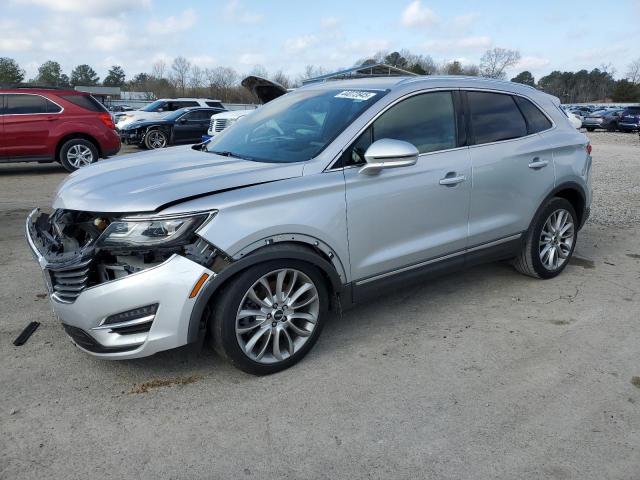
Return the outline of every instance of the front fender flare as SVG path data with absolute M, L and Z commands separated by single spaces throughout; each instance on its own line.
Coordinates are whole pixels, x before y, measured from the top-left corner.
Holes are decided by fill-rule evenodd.
M 339 275 L 334 266 L 311 248 L 302 244 L 290 243 L 281 243 L 263 247 L 232 263 L 222 271 L 216 274 L 207 282 L 197 298 L 191 313 L 188 331 L 188 343 L 197 341 L 201 328 L 201 322 L 207 306 L 217 291 L 232 277 L 251 266 L 273 260 L 291 259 L 305 261 L 320 269 L 329 281 L 329 287 L 334 294 L 342 290 L 342 282 Z

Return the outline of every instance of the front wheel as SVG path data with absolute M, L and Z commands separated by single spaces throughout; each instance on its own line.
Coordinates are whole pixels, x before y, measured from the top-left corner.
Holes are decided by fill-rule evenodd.
M 588 130 L 586 131 L 593 132 L 595 131 L 595 128 L 591 127 L 587 127 L 586 129 Z
M 575 248 L 577 237 L 577 216 L 573 207 L 566 199 L 555 197 L 548 201 L 546 205 L 537 213 L 531 226 L 527 232 L 524 244 L 520 253 L 514 262 L 515 268 L 522 273 L 533 277 L 546 279 L 555 277 L 561 273 L 569 262 Z
M 241 273 L 229 283 L 214 301 L 210 322 L 212 341 L 214 349 L 234 365 L 247 373 L 258 375 L 271 374 L 290 367 L 304 357 L 317 340 L 328 311 L 328 293 L 323 277 L 316 268 L 304 262 L 292 260 L 277 260 L 254 266 Z
M 150 149 L 154 149 L 165 148 L 168 143 L 168 138 L 166 134 L 160 130 L 156 129 L 148 131 L 146 135 L 144 140 L 144 144 L 146 148 Z

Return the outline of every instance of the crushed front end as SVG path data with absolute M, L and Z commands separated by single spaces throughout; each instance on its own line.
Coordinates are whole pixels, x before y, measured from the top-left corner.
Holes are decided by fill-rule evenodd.
M 189 322 L 196 298 L 193 294 L 194 288 L 203 278 L 211 279 L 230 262 L 226 255 L 197 235 L 197 230 L 215 216 L 215 211 L 167 217 L 138 215 L 128 216 L 61 210 L 48 214 L 35 209 L 26 220 L 26 239 L 43 271 L 53 310 L 76 345 L 91 354 L 107 358 L 138 358 L 189 343 Z

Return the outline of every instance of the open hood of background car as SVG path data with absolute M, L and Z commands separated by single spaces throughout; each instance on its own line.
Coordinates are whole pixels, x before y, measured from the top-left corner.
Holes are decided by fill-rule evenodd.
M 263 103 L 267 103 L 287 93 L 287 89 L 281 85 L 261 77 L 253 76 L 248 76 L 242 80 L 241 85 L 251 92 Z
M 302 176 L 303 164 L 254 162 L 195 150 L 187 146 L 140 153 L 102 161 L 74 172 L 60 185 L 53 204 L 54 208 L 80 211 L 113 213 L 154 212 L 167 205 L 221 191 Z

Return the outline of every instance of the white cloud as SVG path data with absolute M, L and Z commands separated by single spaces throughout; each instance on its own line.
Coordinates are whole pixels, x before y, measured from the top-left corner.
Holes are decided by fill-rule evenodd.
M 252 24 L 259 23 L 264 17 L 260 14 L 255 12 L 251 12 L 238 0 L 229 0 L 225 8 L 224 16 L 227 21 L 237 23 Z
M 327 29 L 333 29 L 339 26 L 341 22 L 337 17 L 325 17 L 321 19 L 320 24 L 322 28 Z
M 303 36 L 295 37 L 287 39 L 284 44 L 284 48 L 291 53 L 296 53 L 301 52 L 318 43 L 318 38 L 314 35 L 305 35 Z
M 460 15 L 453 18 L 451 22 L 451 26 L 458 30 L 468 30 L 475 22 L 478 19 L 479 15 L 475 13 L 468 13 L 466 14 Z
M 243 65 L 257 65 L 263 63 L 265 57 L 261 54 L 253 53 L 243 53 L 238 58 L 239 63 Z
M 32 39 L 26 38 L 21 38 L 17 36 L 13 38 L 0 37 L 0 51 L 16 52 L 23 51 L 27 51 L 31 49 L 33 45 Z
M 541 57 L 531 56 L 523 56 L 517 65 L 517 69 L 528 70 L 536 70 L 547 66 L 551 63 L 549 59 Z
M 151 4 L 151 0 L 12 0 L 12 3 L 19 5 L 32 5 L 48 9 L 53 11 L 77 14 L 86 14 L 94 16 L 115 16 L 130 12 L 132 8 L 149 7 Z
M 406 7 L 402 14 L 402 24 L 408 27 L 421 27 L 434 25 L 438 22 L 438 18 L 432 10 L 422 5 L 421 0 L 414 0 Z
M 177 15 L 168 17 L 163 19 L 154 19 L 149 21 L 147 25 L 147 32 L 154 34 L 170 34 L 188 30 L 196 24 L 198 17 L 195 11 L 190 8 Z
M 201 68 L 209 68 L 214 66 L 218 63 L 214 57 L 207 55 L 200 55 L 198 56 L 192 56 L 187 58 L 192 64 L 197 66 Z

